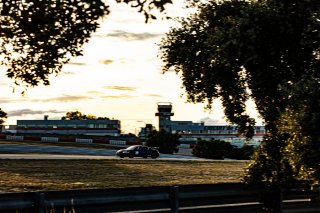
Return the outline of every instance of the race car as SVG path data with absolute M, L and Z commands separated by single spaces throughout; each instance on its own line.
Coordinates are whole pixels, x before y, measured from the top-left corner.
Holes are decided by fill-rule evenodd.
M 116 152 L 116 155 L 120 157 L 121 158 L 127 157 L 131 158 L 136 157 L 141 157 L 145 158 L 150 157 L 154 159 L 159 157 L 159 152 L 157 148 L 153 147 L 149 147 L 141 145 L 134 145 L 125 149 L 121 149 Z

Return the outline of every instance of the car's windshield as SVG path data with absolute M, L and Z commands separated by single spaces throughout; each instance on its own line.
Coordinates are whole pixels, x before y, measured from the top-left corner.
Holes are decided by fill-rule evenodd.
M 133 150 L 138 146 L 131 146 L 127 148 L 125 149 L 127 150 Z

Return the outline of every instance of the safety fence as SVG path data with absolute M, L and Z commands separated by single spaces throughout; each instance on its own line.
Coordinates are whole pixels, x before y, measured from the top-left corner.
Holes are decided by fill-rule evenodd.
M 85 143 L 92 144 L 90 143 L 101 144 L 120 145 L 141 145 L 142 143 L 138 141 L 113 140 L 103 139 L 93 139 L 87 138 L 67 137 L 43 137 L 25 136 L 5 135 L 0 135 L 0 139 L 2 139 L 12 141 L 27 141 L 46 142 L 58 142 Z
M 129 145 L 127 146 L 134 145 L 142 145 L 146 144 L 144 142 L 136 141 L 117 140 L 101 139 L 82 138 L 72 137 L 42 137 L 26 136 L 6 135 L 0 135 L 0 139 L 2 139 L 12 141 L 26 141 L 47 142 L 68 142 L 83 143 L 92 144 L 90 143 L 99 144 L 122 145 Z M 179 148 L 187 149 L 191 149 L 195 145 L 191 144 L 181 144 L 180 143 Z
M 37 192 L 13 193 L 0 194 L 0 212 L 35 212 L 39 213 L 52 212 L 57 213 L 72 212 L 76 213 L 89 212 L 152 212 L 171 212 L 175 213 L 180 212 L 188 212 L 197 213 L 204 212 L 227 213 L 259 213 L 265 212 L 259 198 L 260 191 L 256 189 L 248 189 L 245 185 L 238 183 L 225 183 L 223 184 L 186 185 L 174 186 L 143 187 L 133 188 L 94 189 L 84 190 L 55 191 Z M 299 188 L 283 191 L 281 206 L 283 213 L 303 213 L 320 212 L 319 193 Z

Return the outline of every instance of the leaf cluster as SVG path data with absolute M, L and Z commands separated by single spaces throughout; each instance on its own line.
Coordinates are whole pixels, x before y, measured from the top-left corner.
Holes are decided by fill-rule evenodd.
M 242 160 L 249 160 L 253 154 L 254 150 L 255 150 L 253 146 L 245 145 L 242 147 L 238 147 L 234 146 L 228 142 L 221 140 L 216 139 L 212 139 L 209 141 L 198 139 L 197 144 L 193 147 L 192 152 L 192 154 L 198 157 L 212 159 L 222 159 L 226 158 Z
M 107 117 L 97 117 L 93 115 L 87 114 L 89 115 L 84 114 L 79 111 L 70 111 L 72 112 L 67 112 L 66 115 L 61 118 L 61 120 L 111 120 Z
M 173 154 L 173 153 L 178 151 L 178 146 L 180 143 L 179 138 L 181 137 L 177 134 L 174 134 L 167 132 L 163 130 L 159 131 L 153 130 L 146 140 L 146 145 L 150 147 L 159 147 L 159 151 L 160 153 Z
M 249 136 L 252 129 L 245 128 L 252 126 L 255 122 L 245 113 L 246 101 L 250 98 L 255 102 L 259 113 L 264 120 L 268 129 L 275 128 L 275 123 L 288 104 L 288 97 L 283 88 L 289 88 L 300 80 L 305 73 L 319 77 L 319 73 L 315 71 L 319 66 L 319 5 L 316 0 L 300 1 L 257 1 L 231 0 L 221 2 L 211 1 L 198 5 L 198 11 L 186 18 L 180 19 L 178 27 L 172 29 L 161 42 L 160 47 L 161 57 L 164 63 L 164 72 L 173 69 L 181 75 L 188 100 L 192 102 L 207 102 L 209 106 L 214 98 L 221 98 L 225 113 L 230 122 L 238 124 L 240 130 Z
M 68 62 L 71 57 L 81 56 L 84 53 L 82 47 L 89 39 L 93 32 L 95 32 L 99 26 L 99 20 L 110 13 L 110 7 L 102 0 L 0 0 L 0 65 L 5 65 L 7 77 L 13 79 L 16 85 L 22 85 L 26 88 L 36 86 L 40 84 L 49 85 L 49 75 L 57 75 L 61 72 L 62 66 Z M 129 4 L 133 7 L 138 7 L 140 12 L 144 14 L 146 22 L 150 19 L 156 19 L 155 11 L 164 12 L 166 4 L 172 4 L 171 0 L 117 0 L 118 3 L 125 3 Z
M 0 125 L 2 125 L 5 121 L 5 120 L 7 117 L 7 113 L 5 112 L 0 108 Z
M 257 109 L 266 126 L 267 133 L 247 170 L 247 174 L 244 178 L 245 182 L 267 187 L 273 190 L 278 189 L 298 180 L 306 180 L 318 185 L 320 180 L 319 129 L 320 121 L 319 108 L 320 98 L 319 94 L 320 72 L 320 5 L 318 0 L 265 0 L 253 1 L 239 0 L 213 1 L 197 4 L 198 9 L 196 13 L 179 20 L 180 26 L 172 28 L 160 44 L 161 57 L 164 63 L 164 71 L 171 69 L 175 70 L 181 77 L 190 102 L 206 102 L 210 105 L 214 98 L 221 98 L 225 113 L 230 122 L 238 124 L 240 132 L 248 134 L 248 128 L 255 123 L 246 113 L 245 106 L 246 101 L 250 99 L 254 101 Z
M 1 38 L 0 53 L 3 58 L 1 65 L 7 66 L 7 76 L 15 80 L 16 85 L 23 84 L 30 86 L 37 86 L 40 82 L 47 86 L 49 83 L 48 76 L 51 74 L 58 74 L 64 64 L 68 62 L 71 56 L 77 56 L 82 55 L 82 45 L 87 42 L 92 32 L 96 30 L 98 26 L 98 19 L 108 13 L 108 7 L 102 1 L 80 0 L 61 0 L 57 1 L 47 0 L 32 1 L 15 0 L 11 1 L 2 1 L 0 21 L 1 26 L 0 33 Z
M 320 114 L 319 110 L 320 104 L 320 83 L 319 79 L 312 79 L 304 78 L 299 83 L 294 86 L 290 100 L 293 103 L 287 109 L 279 121 L 280 131 L 282 134 L 287 135 L 287 144 L 285 153 L 291 164 L 294 170 L 302 180 L 310 182 L 313 185 L 320 185 L 320 140 L 319 125 L 320 127 Z
M 156 16 L 155 11 L 159 11 L 160 13 L 164 13 L 165 11 L 165 7 L 167 4 L 171 4 L 174 3 L 170 0 L 115 0 L 119 3 L 124 3 L 128 4 L 132 7 L 134 8 L 138 8 L 138 12 L 143 14 L 145 17 L 145 22 L 148 23 L 148 21 L 157 19 L 157 14 Z M 167 16 L 166 16 L 167 19 L 171 18 Z

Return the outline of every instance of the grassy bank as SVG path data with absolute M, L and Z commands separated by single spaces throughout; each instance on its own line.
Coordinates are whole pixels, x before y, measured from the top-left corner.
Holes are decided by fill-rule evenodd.
M 203 162 L 193 161 L 171 161 L 149 160 L 117 160 L 22 160 L 0 160 L 0 192 L 51 190 L 84 189 L 93 188 L 104 188 L 127 187 L 189 184 L 217 183 L 226 182 L 239 182 L 246 163 L 242 161 L 207 161 Z

